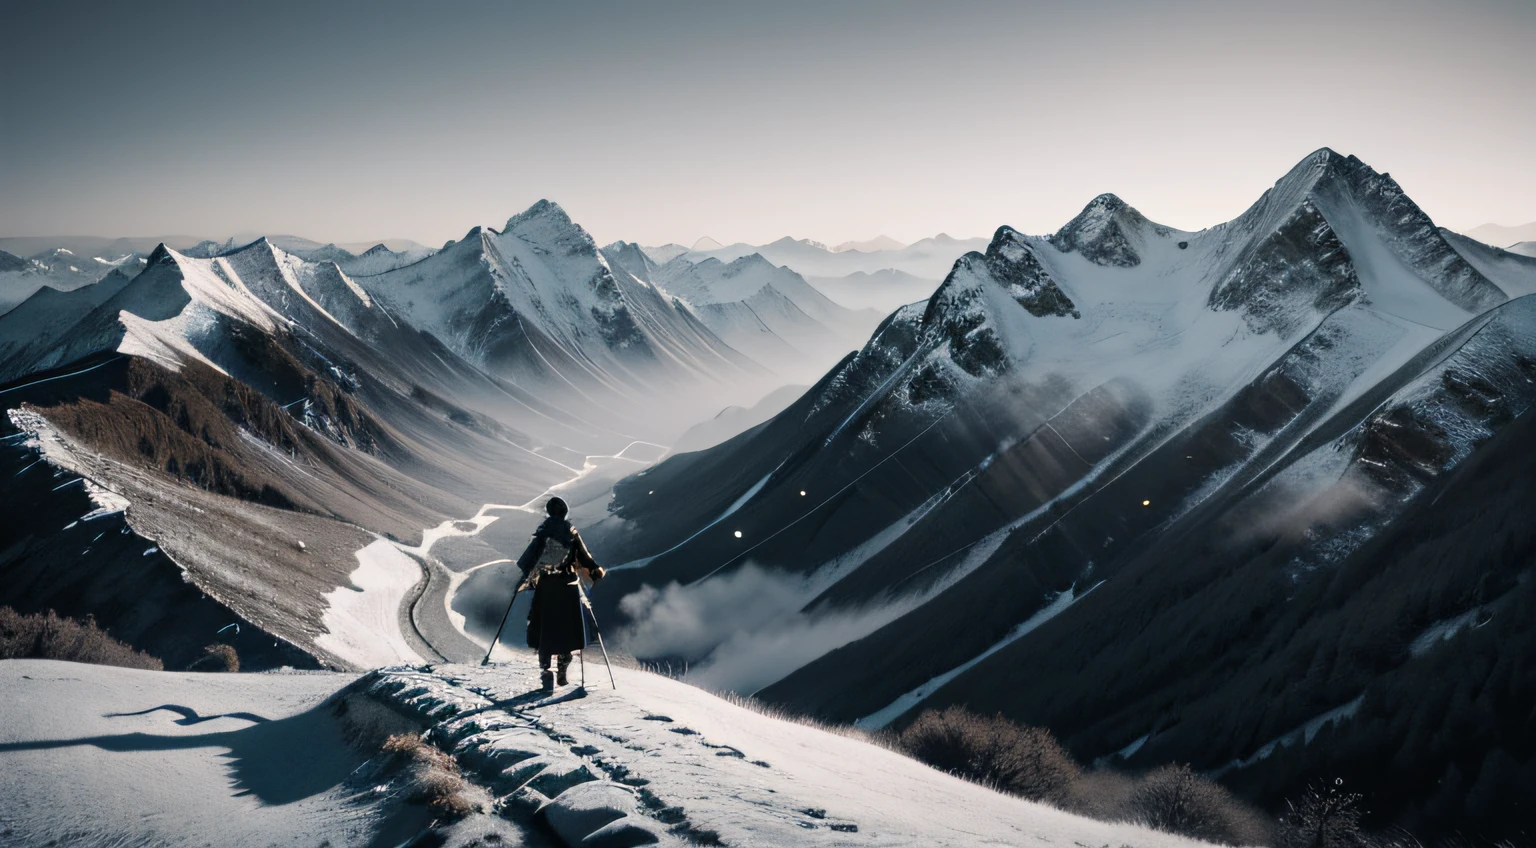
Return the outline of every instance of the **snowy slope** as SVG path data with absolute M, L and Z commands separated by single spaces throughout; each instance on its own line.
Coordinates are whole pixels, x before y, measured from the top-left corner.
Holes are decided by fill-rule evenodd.
M 212 364 L 209 355 L 226 340 L 226 319 L 251 325 L 265 332 L 273 332 L 284 320 L 236 279 L 229 276 L 222 259 L 201 260 L 183 256 L 162 246 L 149 259 L 147 268 L 127 286 L 87 314 L 56 347 L 31 362 L 26 371 L 46 370 L 101 351 L 117 351 L 146 357 L 174 370 L 188 357 Z
M 400 842 L 426 826 L 424 813 L 345 780 L 369 755 L 348 745 L 324 701 L 353 677 L 339 674 L 170 674 L 47 661 L 9 660 L 0 663 L 0 793 L 7 801 L 0 813 L 0 842 L 9 845 L 42 845 L 56 839 L 85 844 L 224 845 L 308 844 L 363 845 L 376 838 Z
M 1442 235 L 1468 263 L 1497 285 L 1511 298 L 1536 292 L 1536 251 L 1521 252 L 1518 244 L 1507 250 L 1493 247 L 1443 229 Z
M 531 657 L 508 653 L 500 665 L 386 669 L 359 679 L 340 674 L 170 674 L 42 661 L 0 662 L 0 791 L 10 802 L 0 814 L 5 833 L 34 845 L 67 834 L 87 833 L 124 844 L 400 844 L 429 829 L 424 809 L 406 804 L 362 746 L 349 744 L 335 704 L 345 698 L 349 713 L 375 703 L 392 709 L 399 730 L 425 729 L 493 799 L 507 799 L 499 818 L 476 813 L 443 834 L 497 832 L 497 841 L 515 844 L 553 832 L 559 844 L 696 844 L 710 834 L 726 845 L 1013 846 L 1135 845 L 1156 848 L 1205 844 L 1136 826 L 1095 822 L 968 783 L 856 738 L 751 712 L 675 681 L 626 668 L 614 668 L 618 689 L 611 689 L 600 664 L 588 669 L 588 690 L 545 701 L 530 696 Z
M 365 276 L 379 274 L 412 264 L 430 256 L 434 250 L 420 246 L 401 251 L 392 251 L 383 244 L 378 244 L 351 258 L 342 260 L 338 263 L 347 273 L 358 276 Z

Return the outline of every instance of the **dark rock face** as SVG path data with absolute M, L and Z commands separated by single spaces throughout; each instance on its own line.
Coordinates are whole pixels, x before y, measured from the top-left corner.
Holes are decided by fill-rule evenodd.
M 1336 205 L 1351 203 L 1359 207 L 1370 221 L 1382 228 L 1392 244 L 1421 276 L 1446 299 L 1472 313 L 1482 312 L 1504 301 L 1506 297 L 1500 289 L 1470 265 L 1440 233 L 1428 215 L 1404 193 L 1400 185 L 1387 174 L 1376 171 L 1354 156 L 1345 157 L 1328 150 L 1329 160 L 1324 177 L 1319 181 L 1318 194 L 1328 213 Z
M 998 230 L 984 257 L 985 267 L 996 281 L 1007 288 L 1011 296 L 1032 315 L 1037 317 L 1070 315 L 1080 319 L 1080 313 L 1051 276 L 1040 264 L 1032 249 L 1017 231 L 1005 227 Z
M 1240 309 L 1253 331 L 1288 333 L 1306 321 L 1313 312 L 1330 312 L 1348 304 L 1363 293 L 1349 254 L 1317 207 L 1308 199 L 1273 234 L 1256 244 L 1212 290 L 1208 305 L 1217 310 Z
M 1104 194 L 1095 198 L 1070 222 L 1049 238 L 1050 244 L 1065 252 L 1077 252 L 1095 264 L 1114 267 L 1135 267 L 1142 262 L 1132 243 L 1130 233 L 1149 228 L 1163 235 L 1167 229 L 1153 226 L 1137 211 L 1112 194 Z
M 996 233 L 985 254 L 972 252 L 961 257 L 945 281 L 930 299 L 922 320 L 924 336 L 932 344 L 947 344 L 955 364 L 972 376 L 998 372 L 1006 366 L 1006 352 L 988 313 L 985 288 L 994 285 L 1001 287 L 1013 301 L 1034 317 L 1081 317 L 1073 303 L 1039 261 L 1025 238 L 1012 228 L 1002 227 Z

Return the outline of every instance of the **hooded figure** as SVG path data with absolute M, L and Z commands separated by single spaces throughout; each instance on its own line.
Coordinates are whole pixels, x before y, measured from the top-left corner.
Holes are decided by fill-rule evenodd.
M 532 584 L 534 593 L 527 626 L 527 644 L 538 651 L 541 670 L 541 682 L 546 690 L 552 689 L 557 678 L 551 670 L 551 659 L 558 654 L 558 684 L 567 685 L 567 671 L 573 652 L 584 649 L 587 640 L 579 581 L 584 577 L 595 583 L 604 576 L 604 570 L 596 563 L 576 530 L 566 519 L 568 507 L 560 497 L 553 497 L 546 505 L 548 517 L 535 532 L 517 564 L 524 576 L 524 581 Z

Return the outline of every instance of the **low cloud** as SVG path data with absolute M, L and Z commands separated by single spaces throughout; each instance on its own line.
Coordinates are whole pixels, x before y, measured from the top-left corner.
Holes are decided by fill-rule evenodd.
M 630 622 L 620 635 L 625 647 L 637 657 L 676 657 L 689 662 L 688 681 L 712 690 L 751 694 L 835 648 L 863 637 L 915 607 L 916 599 L 907 599 L 863 609 L 818 609 L 805 613 L 803 609 L 819 591 L 805 576 L 767 570 L 750 563 L 739 570 L 692 585 L 669 584 L 661 588 L 646 586 L 622 599 L 619 606 Z
M 1277 538 L 1287 542 L 1310 541 L 1330 536 L 1378 511 L 1385 495 L 1381 488 L 1357 473 L 1349 472 L 1331 483 L 1311 485 L 1293 483 L 1280 488 L 1245 515 L 1245 522 L 1236 535 L 1238 539 Z

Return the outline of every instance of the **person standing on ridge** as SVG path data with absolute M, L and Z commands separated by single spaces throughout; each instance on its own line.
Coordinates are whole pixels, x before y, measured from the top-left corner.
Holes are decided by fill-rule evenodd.
M 556 684 L 565 685 L 573 651 L 583 650 L 587 641 L 583 618 L 581 593 L 578 581 L 584 577 L 594 583 L 604 576 L 604 569 L 597 564 L 577 531 L 566 518 L 569 508 L 563 499 L 554 496 L 545 504 L 548 516 L 535 532 L 529 544 L 517 562 L 525 583 L 533 585 L 534 593 L 527 625 L 527 644 L 538 652 L 543 689 L 551 692 Z M 551 661 L 558 655 L 557 671 L 551 671 Z

